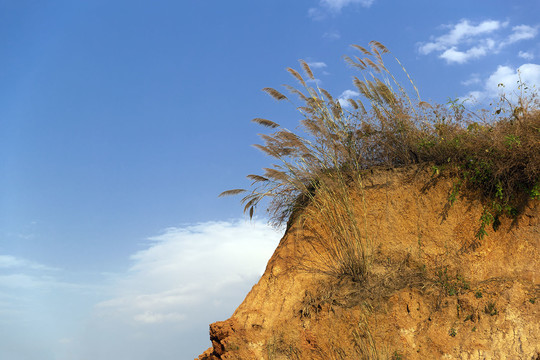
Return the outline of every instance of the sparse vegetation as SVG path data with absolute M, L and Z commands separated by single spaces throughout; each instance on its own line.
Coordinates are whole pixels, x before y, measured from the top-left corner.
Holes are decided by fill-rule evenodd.
M 282 333 L 277 332 L 269 339 L 266 345 L 266 349 L 267 355 L 269 360 L 286 359 L 300 359 L 300 350 L 295 346 L 286 342 Z
M 444 295 L 454 296 L 462 293 L 470 288 L 469 283 L 458 273 L 453 277 L 448 274 L 448 268 L 446 267 L 443 269 L 439 269 L 437 272 L 437 278 L 435 282 L 439 285 Z
M 498 310 L 496 308 L 496 304 L 493 302 L 487 302 L 489 303 L 485 306 L 484 311 L 487 314 L 491 316 L 494 316 L 498 314 Z

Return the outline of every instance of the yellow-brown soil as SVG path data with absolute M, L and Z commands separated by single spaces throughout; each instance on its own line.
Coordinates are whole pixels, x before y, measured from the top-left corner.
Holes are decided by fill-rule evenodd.
M 292 223 L 269 261 L 265 272 L 230 319 L 210 325 L 212 347 L 202 354 L 199 359 L 503 359 L 540 359 L 540 205 L 538 200 L 529 201 L 516 219 L 502 218 L 497 230 L 487 227 L 488 235 L 479 241 L 475 236 L 483 208 L 478 198 L 459 198 L 449 207 L 448 197 L 452 187 L 452 179 L 440 178 L 434 181 L 428 171 L 409 168 L 401 170 L 379 170 L 365 176 L 363 194 L 353 194 L 358 200 L 358 210 L 373 246 L 373 258 L 368 279 L 362 282 L 354 282 L 347 278 L 340 279 L 318 272 L 315 264 L 322 249 L 315 247 L 297 220 Z

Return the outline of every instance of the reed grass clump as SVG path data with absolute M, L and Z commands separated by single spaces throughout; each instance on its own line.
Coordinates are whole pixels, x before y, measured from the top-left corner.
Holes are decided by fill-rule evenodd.
M 297 131 L 291 131 L 268 119 L 258 118 L 252 120 L 274 132 L 261 135 L 263 143 L 254 145 L 277 162 L 260 174 L 247 175 L 252 182 L 252 189 L 236 189 L 225 191 L 221 195 L 243 194 L 244 211 L 252 217 L 255 209 L 263 199 L 270 198 L 267 209 L 273 225 L 282 225 L 309 205 L 313 207 L 303 215 L 320 221 L 327 229 L 320 229 L 330 240 L 325 245 L 329 251 L 336 274 L 348 274 L 361 280 L 367 272 L 371 243 L 366 233 L 366 224 L 362 224 L 349 195 L 351 186 L 362 190 L 362 171 L 375 167 L 395 168 L 416 164 L 433 167 L 435 174 L 447 173 L 457 179 L 449 198 L 451 204 L 460 193 L 468 191 L 480 192 L 485 205 L 485 212 L 481 220 L 478 237 L 485 235 L 487 225 L 495 223 L 502 214 L 516 215 L 524 201 L 540 198 L 540 103 L 536 93 L 523 84 L 515 102 L 503 95 L 494 111 L 470 112 L 460 101 L 450 101 L 446 104 L 430 104 L 421 100 L 416 86 L 403 68 L 411 90 L 407 91 L 385 65 L 382 58 L 390 51 L 379 42 L 371 41 L 369 49 L 354 44 L 361 56 L 345 57 L 347 63 L 361 72 L 353 78 L 353 84 L 361 95 L 343 104 L 326 90 L 318 86 L 313 72 L 305 61 L 300 60 L 301 71 L 287 69 L 300 86 L 283 85 L 288 95 L 273 88 L 262 89 L 276 100 L 294 103 L 299 100 L 301 105 L 295 105 L 302 117 Z
M 372 240 L 368 235 L 365 209 L 360 206 L 364 203 L 362 179 L 359 173 L 356 178 L 344 177 L 339 171 L 324 176 L 318 185 L 315 195 L 311 197 L 310 205 L 301 213 L 301 227 L 307 231 L 305 237 L 317 254 L 314 264 L 304 264 L 304 266 L 338 278 L 349 276 L 354 282 L 362 282 L 366 280 L 372 260 Z M 361 199 L 353 198 L 355 194 L 360 194 Z

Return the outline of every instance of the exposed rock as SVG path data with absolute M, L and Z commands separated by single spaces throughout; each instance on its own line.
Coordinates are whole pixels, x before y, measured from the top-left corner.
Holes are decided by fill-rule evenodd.
M 432 182 L 431 173 L 410 168 L 406 170 L 376 171 L 365 177 L 363 191 L 351 191 L 368 240 L 372 242 L 372 261 L 366 281 L 355 282 L 346 277 L 338 278 L 317 271 L 317 264 L 324 249 L 310 241 L 310 234 L 297 220 L 287 231 L 269 262 L 265 272 L 230 319 L 212 324 L 210 330 L 212 345 L 199 359 L 521 359 L 540 359 L 540 207 L 538 199 L 529 201 L 516 219 L 501 218 L 497 231 L 487 227 L 488 235 L 480 240 L 476 237 L 483 208 L 478 198 L 460 198 L 450 207 L 448 197 L 453 180 L 442 178 Z

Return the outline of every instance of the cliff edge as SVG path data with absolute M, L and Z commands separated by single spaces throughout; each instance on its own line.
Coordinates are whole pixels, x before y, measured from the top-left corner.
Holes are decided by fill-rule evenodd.
M 363 175 L 361 188 L 350 189 L 355 209 L 355 214 L 369 248 L 368 275 L 360 280 L 323 271 L 327 248 L 313 239 L 326 231 L 317 231 L 317 225 L 305 226 L 310 220 L 300 216 L 294 217 L 261 278 L 230 318 L 210 325 L 211 346 L 199 359 L 442 359 L 540 359 L 540 200 L 524 201 L 517 217 L 502 217 L 485 228 L 487 235 L 479 238 L 478 233 L 484 209 L 478 198 L 466 195 L 449 202 L 454 182 L 451 178 L 439 176 L 426 169 L 410 167 L 390 170 L 373 170 Z

